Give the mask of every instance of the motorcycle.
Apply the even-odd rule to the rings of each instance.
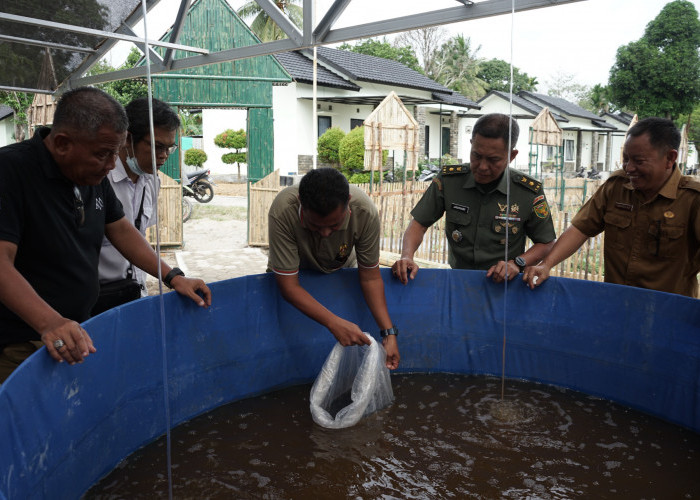
[[[429,164],[423,169],[418,177],[418,181],[428,181],[433,179],[440,171],[439,165]]]
[[[199,203],[209,203],[213,198],[214,194],[213,183],[209,178],[210,169],[202,169],[189,173],[185,173],[187,183],[184,178],[182,183],[183,193],[183,197],[189,196],[194,197]]]
[[[575,177],[578,178],[601,179],[600,172],[593,166],[590,171],[586,172],[585,168],[581,167],[577,171]]]

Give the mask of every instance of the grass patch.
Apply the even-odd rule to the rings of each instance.
[[[191,219],[210,219],[219,221],[232,220],[238,220],[243,221],[247,220],[247,207],[225,206],[219,206],[195,203]]]

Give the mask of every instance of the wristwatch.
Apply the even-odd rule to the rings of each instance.
[[[527,264],[526,263],[525,259],[521,256],[517,256],[514,260],[514,262],[519,269],[519,272],[523,272]]]
[[[392,325],[392,327],[388,329],[383,329],[379,332],[382,339],[383,339],[389,335],[399,336],[398,335],[399,333],[398,328]]]
[[[168,274],[163,278],[163,282],[168,288],[172,289],[173,288],[171,284],[172,279],[177,276],[185,276],[184,272],[179,268],[174,266]]]

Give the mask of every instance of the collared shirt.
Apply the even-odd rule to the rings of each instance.
[[[281,191],[275,198],[269,212],[269,249],[268,270],[280,274],[296,274],[299,269],[313,269],[326,273],[330,273],[344,267],[353,267],[356,261],[359,266],[369,268],[379,266],[379,219],[376,207],[364,191],[354,186],[350,186],[350,213],[346,217],[341,227],[326,237],[322,237],[319,233],[306,228],[301,215],[301,208],[298,197],[298,186],[290,186]]]
[[[145,236],[146,229],[155,224],[155,211],[153,191],[154,176],[149,174],[140,175],[135,183],[128,177],[125,166],[118,157],[115,168],[108,173],[107,177],[116,195],[122,204],[125,216],[130,223],[134,226],[136,217],[140,210],[142,199],[143,201],[143,212],[141,216],[140,233]],[[99,278],[101,283],[113,281],[125,278],[128,270],[131,265],[112,244],[105,236],[102,245],[99,266]],[[142,296],[147,294],[145,286],[146,278],[146,273],[135,266],[133,277],[142,284]]]
[[[442,172],[436,176],[411,213],[417,222],[426,227],[431,226],[445,214],[445,230],[449,245],[448,262],[452,268],[486,270],[505,258],[506,228],[508,233],[508,258],[512,259],[524,252],[527,236],[535,243],[549,243],[556,238],[549,207],[540,182],[514,169],[510,168],[510,197],[507,199],[508,185],[505,173],[489,192],[475,182],[469,164],[444,167]]]
[[[75,191],[76,186],[63,174],[42,141],[50,129],[40,128],[31,139],[0,148],[0,239],[17,245],[14,267],[29,283],[39,296],[63,316],[78,322],[87,320],[98,295],[98,261],[105,225],[116,221],[124,215],[121,205],[108,181],[104,179],[96,186],[77,186],[78,196]],[[0,303],[0,344],[39,339],[38,333],[5,306]]]
[[[617,171],[598,189],[572,220],[572,224],[590,238],[605,230],[604,241],[605,282],[621,284],[697,297],[698,288],[697,275],[700,270],[700,183],[691,177],[682,175],[676,167],[672,174],[655,197],[645,203],[641,194],[633,188],[623,170]]]

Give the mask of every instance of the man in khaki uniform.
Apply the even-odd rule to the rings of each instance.
[[[392,265],[394,275],[405,284],[416,275],[419,267],[412,259],[427,229],[445,214],[445,230],[449,245],[448,262],[452,268],[488,270],[487,276],[498,282],[513,278],[526,267],[538,263],[552,246],[555,236],[550,210],[540,182],[513,169],[505,170],[518,153],[512,146],[517,143],[519,131],[517,123],[506,115],[493,113],[481,117],[474,126],[471,143],[470,164],[445,166],[411,212],[413,219],[405,231],[401,258]],[[533,246],[525,252],[526,236],[534,242]],[[506,236],[508,240],[508,261],[504,260]],[[509,140],[512,147],[508,152]]]
[[[366,301],[379,327],[387,355],[386,366],[391,369],[397,368],[400,360],[396,337],[399,331],[392,323],[387,309],[382,278],[379,269],[379,220],[376,208],[365,192],[358,188],[349,186],[344,176],[333,168],[321,168],[310,172],[303,177],[299,185],[286,188],[277,195],[269,211],[269,250],[268,271],[274,272],[282,296],[303,313],[326,327],[343,346],[370,344],[360,327],[332,313],[301,287],[298,278],[299,269],[312,269],[329,274],[343,267],[357,267],[361,287]]]
[[[628,132],[623,151],[623,168],[613,174],[596,192],[572,220],[572,225],[566,230],[540,265],[529,270],[527,280],[532,289],[548,278],[551,268],[574,253],[587,239],[605,231],[604,242],[605,282],[621,284],[697,297],[698,288],[697,275],[700,270],[700,182],[681,174],[676,164],[681,135],[671,120],[657,118],[648,118],[637,123]]]

